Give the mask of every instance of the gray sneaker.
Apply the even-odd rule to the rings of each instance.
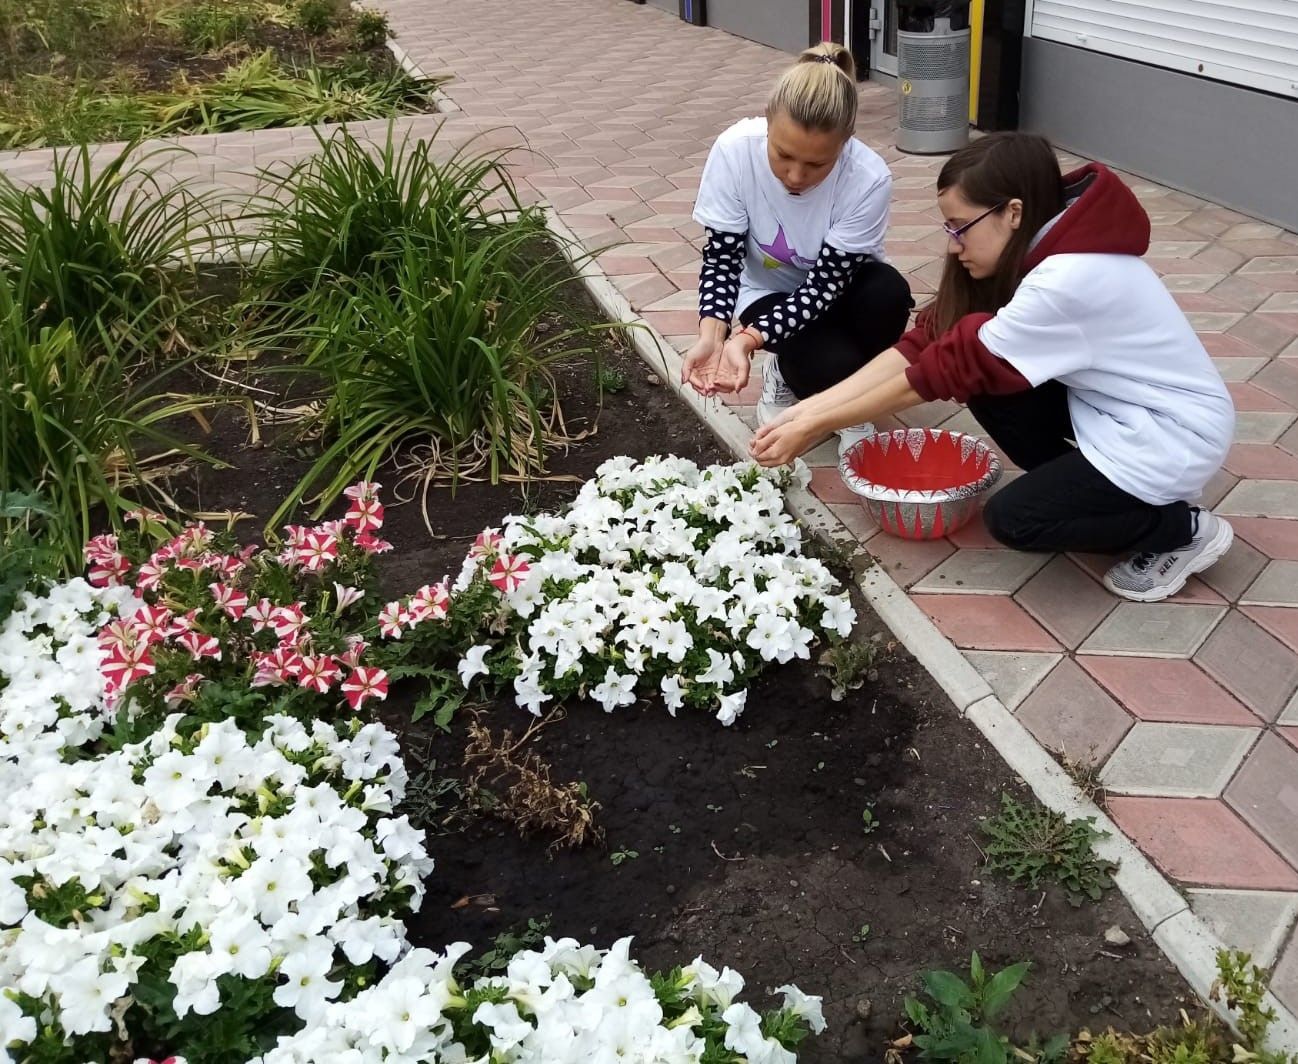
[[[1223,557],[1233,542],[1234,534],[1231,524],[1209,511],[1195,508],[1195,530],[1190,543],[1176,550],[1162,553],[1142,553],[1112,567],[1103,578],[1104,586],[1119,597],[1141,602],[1155,602],[1164,600],[1182,589],[1190,576],[1207,569]]]

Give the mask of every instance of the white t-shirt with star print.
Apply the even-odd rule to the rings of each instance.
[[[804,280],[825,243],[841,251],[867,255],[885,262],[884,239],[889,217],[891,175],[883,158],[854,137],[849,139],[834,167],[820,184],[798,196],[788,192],[771,170],[768,159],[766,118],[742,119],[717,137],[705,165],[692,218],[701,225],[725,233],[748,233],[747,250],[736,311],[740,313],[760,296],[793,291]]]

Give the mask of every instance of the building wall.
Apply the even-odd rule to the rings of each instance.
[[[1298,231],[1298,184],[1298,104],[1288,99],[1035,38],[1025,38],[1020,103],[1020,127],[1047,135],[1061,146]]]
[[[805,0],[707,0],[707,17],[709,25],[788,52],[797,52],[808,45],[808,8]]]

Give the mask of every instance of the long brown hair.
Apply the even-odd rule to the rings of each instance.
[[[973,206],[986,210],[1019,198],[1023,203],[1020,227],[1014,231],[990,278],[974,280],[953,253],[947,256],[937,295],[928,309],[929,331],[938,337],[966,314],[980,312],[995,313],[1009,302],[1021,279],[1024,259],[1035,234],[1065,207],[1063,179],[1052,147],[1046,139],[1034,134],[1010,131],[987,134],[951,156],[940,170],[937,187],[939,193],[955,186]]]

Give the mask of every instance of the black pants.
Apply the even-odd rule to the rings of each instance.
[[[1191,508],[1184,501],[1158,506],[1144,502],[1111,483],[1072,443],[1073,429],[1067,403],[1067,388],[1053,380],[1029,391],[1006,396],[972,398],[968,408],[1007,457],[1026,472],[991,497],[983,512],[990,535],[1007,546],[1026,551],[1063,551],[1107,554],[1170,551],[1186,545],[1192,536]]]
[[[893,266],[871,260],[859,268],[844,294],[819,318],[785,340],[770,343],[769,350],[777,356],[779,368],[786,384],[800,399],[821,392],[848,377],[881,352],[894,345],[905,330],[913,303],[907,281]],[[746,325],[785,300],[785,295],[775,294],[755,300],[739,317]]]

